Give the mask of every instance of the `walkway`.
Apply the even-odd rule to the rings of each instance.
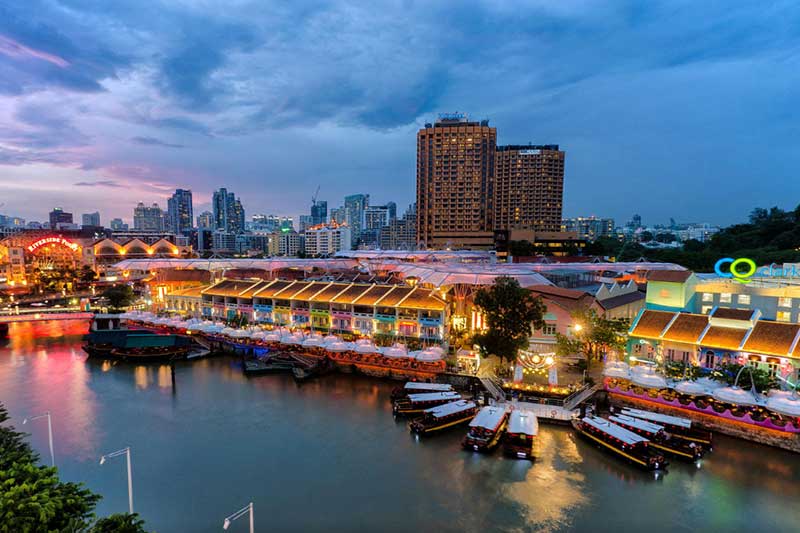
[[[36,311],[38,312],[23,313],[12,315],[8,315],[0,316],[0,323],[44,321],[61,320],[90,320],[94,317],[94,313],[78,312],[68,313],[70,312],[50,313],[42,311]]]
[[[574,416],[578,414],[578,410],[570,410],[558,405],[554,405],[517,401],[511,403],[517,408],[533,412],[539,420],[544,422],[569,423]]]

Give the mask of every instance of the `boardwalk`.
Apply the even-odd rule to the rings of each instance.
[[[94,313],[80,312],[48,312],[38,311],[34,312],[0,316],[0,323],[7,323],[26,322],[59,320],[90,320],[94,317]]]

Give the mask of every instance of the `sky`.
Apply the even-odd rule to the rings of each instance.
[[[434,0],[269,2],[262,0],[29,0],[0,2],[0,212],[41,221],[55,205],[77,214],[99,210],[104,222],[115,216],[130,219],[137,201],[162,204],[175,188],[191,188],[197,214],[208,208],[212,191],[223,185],[240,196],[248,214],[263,213],[296,216],[307,211],[316,187],[331,209],[347,194],[368,193],[375,204],[396,201],[400,211],[415,199],[415,131],[441,113],[460,111],[497,127],[499,144],[559,144],[566,152],[564,216],[612,216],[620,224],[639,212],[645,224],[675,220],[728,224],[744,220],[755,206],[794,208],[800,199],[800,11],[797,1],[670,1],[515,0],[444,2]]]

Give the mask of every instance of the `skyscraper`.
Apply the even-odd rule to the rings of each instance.
[[[347,212],[346,223],[350,226],[352,243],[353,247],[357,246],[361,232],[364,227],[364,220],[365,212],[369,204],[369,195],[361,194],[345,196],[344,201],[344,207]]]
[[[134,229],[144,231],[165,231],[165,226],[164,213],[157,203],[152,204],[152,206],[146,206],[143,202],[139,202],[134,209]]]
[[[217,230],[222,230],[229,233],[240,233],[244,231],[245,227],[245,213],[240,200],[235,197],[234,193],[228,192],[225,188],[221,188],[214,192],[212,200],[214,227]]]
[[[559,150],[559,145],[538,145],[518,146],[497,146],[494,184],[493,221],[495,230],[528,229],[536,231],[557,232],[561,230],[562,203],[565,153]]]
[[[72,213],[64,212],[62,208],[56,206],[49,214],[49,221],[51,229],[57,229],[59,224],[73,224],[73,217]]]
[[[214,229],[214,219],[213,212],[205,211],[197,216],[197,227],[204,229]]]
[[[417,134],[417,243],[421,248],[467,247],[493,247],[493,184],[497,130],[488,125],[488,121],[470,122],[464,114],[442,114],[435,124],[427,124]]]
[[[82,214],[82,226],[101,226],[100,220],[100,216],[99,212],[90,213]]]
[[[327,205],[327,201],[316,201],[311,205],[310,216],[310,225],[316,225],[323,224],[327,223],[328,212]]]
[[[129,227],[128,224],[124,223],[121,218],[114,218],[109,222],[110,228],[114,231],[128,231]]]
[[[176,234],[185,235],[189,235],[193,227],[193,217],[192,194],[192,190],[176,189],[175,193],[168,200],[167,207],[169,226],[169,230]]]

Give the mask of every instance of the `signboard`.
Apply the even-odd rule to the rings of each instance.
[[[27,252],[34,252],[38,249],[49,244],[58,244],[66,247],[76,253],[80,248],[78,244],[61,237],[45,237],[34,242],[27,247]]]
[[[525,150],[520,150],[519,153],[521,155],[540,155],[542,150],[538,149],[527,149]]]

